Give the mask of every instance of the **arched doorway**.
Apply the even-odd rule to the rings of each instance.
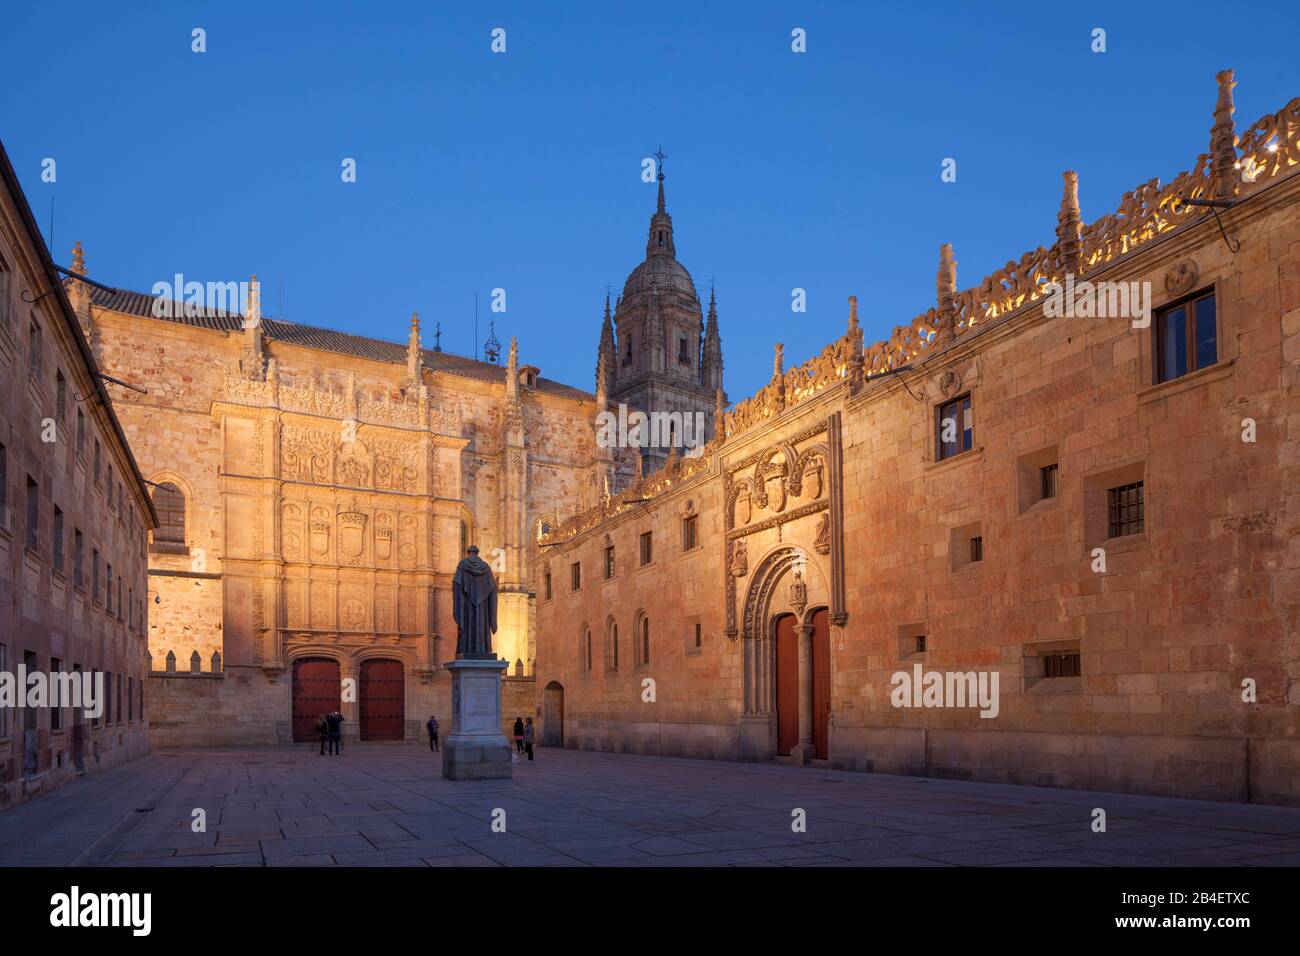
[[[542,745],[550,747],[563,747],[564,694],[563,685],[556,681],[552,681],[544,688],[543,711],[543,726]]]
[[[360,739],[364,741],[403,740],[405,735],[405,686],[403,665],[400,661],[387,659],[368,659],[361,662],[359,697]]]
[[[292,718],[293,740],[300,743],[319,739],[316,726],[322,716],[332,711],[341,709],[341,691],[340,668],[338,661],[325,658],[300,658],[294,662],[292,685]]]
[[[829,631],[829,612],[825,607],[812,612],[811,621],[812,677],[813,681],[812,694],[813,741],[816,758],[828,759],[829,741],[829,726],[831,706],[831,665]]]
[[[787,757],[799,741],[799,685],[798,636],[796,630],[796,617],[786,613],[775,620],[775,670],[777,725],[777,754]]]

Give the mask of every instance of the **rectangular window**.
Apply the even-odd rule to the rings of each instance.
[[[640,535],[640,564],[643,566],[651,563],[653,556],[653,532],[646,531]]]
[[[85,416],[82,410],[78,407],[77,412],[76,439],[76,453],[78,457],[84,455],[85,443]]]
[[[109,511],[112,512],[116,511],[114,497],[114,470],[110,463],[107,468],[107,478],[106,482],[107,494],[107,506]]]
[[[981,561],[983,556],[982,536],[975,536],[970,539],[970,562],[976,562]]]
[[[92,549],[92,600],[96,602],[100,602],[100,559],[98,549]]]
[[[973,415],[970,395],[966,395],[939,407],[937,411],[936,433],[938,438],[937,459],[944,460],[973,449]]]
[[[615,550],[613,544],[604,547],[604,578],[608,580],[614,576],[615,572]]]
[[[127,608],[128,620],[128,628],[133,631],[135,627],[135,605],[133,588],[128,588]]]
[[[694,625],[694,645],[698,650],[702,645],[702,627],[701,623],[697,622]]]
[[[1046,499],[1055,498],[1057,494],[1058,464],[1054,463],[1040,468],[1041,494],[1041,498]]]
[[[42,332],[33,315],[29,331],[29,346],[28,361],[29,371],[32,375],[39,376],[42,360]]]
[[[1044,670],[1042,675],[1046,678],[1060,678],[1077,677],[1081,675],[1081,656],[1078,651],[1046,655],[1043,658]]]
[[[123,717],[122,699],[123,683],[123,676],[119,673],[116,680],[116,707],[117,723],[121,725]]]
[[[581,566],[580,562],[575,562],[571,564],[571,590],[576,591],[580,589],[582,577],[581,572]]]
[[[54,570],[62,573],[64,569],[64,516],[62,511],[58,506],[54,506],[53,515],[52,538],[52,563]]]
[[[78,588],[84,587],[83,561],[84,557],[84,538],[82,532],[78,529],[74,529],[74,552],[73,557],[74,565],[73,569],[74,581],[74,586]]]
[[[683,551],[689,551],[694,549],[698,545],[697,528],[697,515],[692,515],[683,519],[683,528],[682,545]]]
[[[549,570],[544,573],[544,599],[550,601],[553,595],[552,588],[552,578]]]
[[[26,515],[27,519],[26,536],[26,547],[28,551],[37,552],[39,548],[39,488],[36,482],[28,475],[26,485]]]
[[[679,337],[678,361],[680,365],[687,366],[691,365],[688,348],[688,340],[684,337]]]
[[[123,605],[123,579],[120,574],[117,579],[117,605],[117,618],[120,623],[123,619],[124,612]]]
[[[926,650],[926,635],[922,634],[917,634],[915,638],[914,648],[916,653],[924,653]]]
[[[1114,538],[1144,532],[1144,488],[1142,480],[1114,488],[1108,489],[1108,537]]]
[[[99,441],[96,437],[94,441],[93,470],[93,478],[97,484],[100,480],[101,469],[102,463],[102,449]]]
[[[1215,295],[1211,293],[1190,299],[1157,312],[1155,326],[1156,382],[1170,381],[1193,371],[1214,365],[1218,361],[1217,348],[1217,321]]]
[[[60,696],[60,683],[58,676],[62,669],[62,660],[57,658],[51,658],[50,665],[50,681],[49,688],[51,712],[51,730],[60,730],[62,726],[62,709],[65,703]]]
[[[113,566],[109,562],[106,567],[106,590],[107,594],[106,605],[107,614],[112,615],[113,611]]]
[[[61,370],[56,370],[56,412],[57,418],[61,421],[65,419],[66,414],[67,382]]]

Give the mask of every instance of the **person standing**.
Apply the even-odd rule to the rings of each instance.
[[[524,735],[524,724],[522,719],[517,716],[513,725],[513,734],[516,745],[516,749],[518,753],[523,753]]]
[[[530,762],[534,760],[534,730],[533,719],[529,716],[523,731],[523,740],[524,748]]]
[[[431,752],[439,752],[439,725],[435,715],[431,715],[426,725],[430,740],[430,746]]]
[[[341,753],[341,725],[344,720],[343,715],[337,710],[327,715],[329,751],[330,755],[336,755]]]
[[[320,742],[320,755],[326,755],[326,747],[328,732],[328,727],[326,715],[321,715],[316,725],[316,730],[319,736]]]

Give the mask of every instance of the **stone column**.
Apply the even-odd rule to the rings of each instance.
[[[798,745],[792,751],[791,756],[803,763],[809,763],[816,752],[812,738],[813,730],[813,708],[812,627],[811,623],[796,625],[796,632],[798,643],[799,730]]]

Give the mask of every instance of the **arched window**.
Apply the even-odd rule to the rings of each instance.
[[[592,636],[590,627],[584,627],[580,645],[580,663],[581,669],[585,672],[590,672],[592,669]]]
[[[173,483],[160,483],[153,490],[152,498],[159,521],[159,525],[153,532],[153,542],[151,546],[153,552],[161,553],[186,554],[185,503],[184,493]]]
[[[606,662],[607,670],[617,671],[619,663],[618,630],[616,622],[612,619],[608,622],[607,629],[607,637]]]
[[[640,663],[647,666],[650,662],[650,631],[648,617],[643,615],[641,619],[640,648],[641,658]]]
[[[459,523],[459,552],[457,560],[464,557],[469,547],[476,544],[476,536],[474,518],[471,512],[463,506],[460,510]]]

